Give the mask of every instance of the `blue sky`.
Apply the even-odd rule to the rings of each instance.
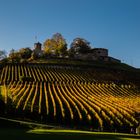
[[[53,34],[58,32],[61,33],[66,40],[69,45],[75,37],[80,37],[84,38],[90,42],[93,47],[105,48],[109,49],[109,55],[113,57],[117,58],[126,63],[140,68],[140,4],[140,0],[0,0],[0,50],[6,50],[7,52],[12,49],[18,50],[19,48],[28,47],[32,47],[35,42],[35,35],[42,44],[47,38],[51,38]]]

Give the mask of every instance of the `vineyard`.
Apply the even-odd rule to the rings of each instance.
[[[12,114],[13,116],[17,115],[17,116],[29,118],[37,121],[39,120],[44,123],[51,123],[55,124],[72,126],[81,127],[92,127],[93,129],[106,130],[124,129],[128,129],[131,127],[136,127],[139,122],[138,116],[140,112],[140,92],[139,88],[130,82],[131,83],[124,84],[113,82],[122,78],[114,72],[103,74],[99,73],[92,68],[83,68],[70,66],[64,66],[41,64],[8,64],[0,68],[0,89],[1,97],[6,107],[5,106],[6,113]]]

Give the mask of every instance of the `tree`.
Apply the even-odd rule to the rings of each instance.
[[[82,54],[87,53],[91,48],[90,43],[86,40],[82,38],[75,38],[71,44],[70,46],[69,53],[72,57],[73,55],[81,53]]]
[[[4,59],[5,57],[6,59],[6,52],[4,50],[0,50],[0,60]]]
[[[53,35],[51,39],[47,39],[44,43],[44,50],[46,54],[49,54],[59,56],[64,56],[66,54],[67,48],[67,44],[65,40],[61,34],[59,33],[57,33]]]
[[[19,55],[22,57],[20,58],[26,59],[30,58],[32,53],[32,50],[31,49],[27,47],[28,48],[21,48],[19,51]]]
[[[66,41],[60,33],[55,33],[57,34],[54,34],[52,38],[56,43],[56,50],[59,55],[65,55],[67,49],[67,45]]]
[[[19,62],[20,60],[20,56],[19,52],[17,52],[13,49],[12,49],[9,54],[9,58],[10,58],[12,62]]]
[[[56,52],[56,45],[57,45],[55,41],[52,39],[47,39],[44,43],[44,50],[45,54],[49,55],[57,53]]]

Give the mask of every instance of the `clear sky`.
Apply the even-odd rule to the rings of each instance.
[[[18,50],[19,48],[28,47],[32,47],[35,42],[35,36],[37,36],[37,40],[43,43],[47,38],[51,38],[53,34],[58,32],[61,33],[66,40],[69,46],[72,41],[75,37],[80,37],[84,38],[90,42],[93,47],[100,48],[105,48],[109,49],[109,55],[113,57],[117,58],[126,63],[140,68],[140,0],[0,0],[0,50],[6,50],[7,52],[12,49]]]

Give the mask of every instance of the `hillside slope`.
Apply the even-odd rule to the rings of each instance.
[[[9,63],[5,65],[1,66],[0,72],[1,74],[0,79],[1,89],[0,87],[1,98],[5,104],[6,111],[10,116],[24,118],[42,122],[43,123],[51,123],[55,124],[64,125],[74,126],[82,128],[91,127],[94,129],[98,130],[112,131],[116,129],[119,131],[129,131],[131,127],[137,127],[139,119],[138,116],[140,112],[140,94],[139,85],[140,79],[138,70],[132,67],[128,66],[124,64],[104,63],[105,64],[93,63],[78,62],[64,63],[63,61],[60,63],[56,63],[52,62],[46,63],[33,63],[21,64],[19,63],[15,64]]]

